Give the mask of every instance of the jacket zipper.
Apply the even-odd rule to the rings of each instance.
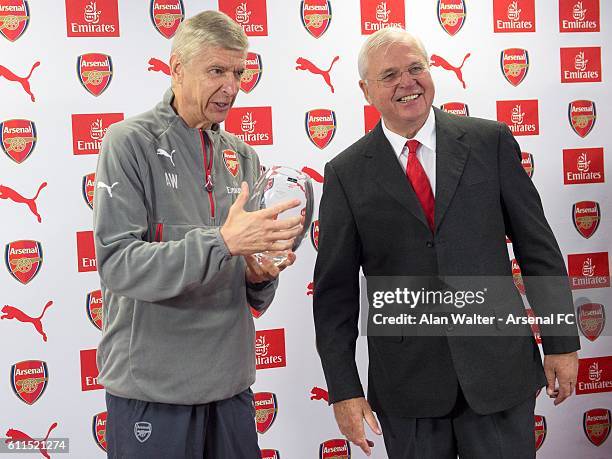
[[[208,193],[209,200],[211,212],[211,218],[214,219],[215,217],[215,205],[212,191],[213,193],[212,171],[214,154],[213,149],[212,143],[207,135],[205,138],[203,131],[200,129],[199,131],[200,135],[203,154],[204,163],[205,179],[205,188]],[[209,150],[210,152],[210,159],[209,156]]]
[[[158,223],[156,229],[154,239],[155,242],[162,242],[163,236],[163,223]]]

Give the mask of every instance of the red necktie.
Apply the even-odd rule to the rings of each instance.
[[[408,140],[405,145],[409,149],[407,164],[406,174],[424,211],[427,220],[432,231],[434,230],[434,213],[435,203],[433,194],[429,180],[422,165],[417,157],[416,153],[417,149],[420,144],[417,140]]]

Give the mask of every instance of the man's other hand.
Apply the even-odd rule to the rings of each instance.
[[[247,183],[243,182],[241,186],[242,191],[230,209],[225,223],[220,230],[222,236],[229,250],[232,255],[249,255],[261,252],[291,250],[295,237],[299,235],[302,230],[301,217],[296,217],[277,219],[279,214],[289,209],[297,207],[301,202],[297,199],[288,201],[269,208],[251,212],[245,211],[244,207],[249,198],[249,191]]]
[[[547,385],[546,390],[549,397],[554,399],[555,406],[561,403],[572,394],[576,386],[579,361],[576,351],[571,353],[545,355],[544,360],[544,369],[547,381]]]
[[[366,438],[363,421],[365,419],[371,430],[378,435],[383,434],[367,400],[363,397],[358,397],[337,402],[333,404],[334,413],[336,421],[341,432],[349,441],[360,447],[367,456],[371,456],[371,448],[375,444]]]
[[[267,257],[262,257],[261,265],[253,255],[247,255],[244,257],[247,265],[246,268],[246,279],[248,283],[255,284],[270,281],[276,279],[282,270],[291,265],[295,262],[297,256],[291,251],[287,253],[287,259],[277,266]]]

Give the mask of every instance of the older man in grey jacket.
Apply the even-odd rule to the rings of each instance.
[[[260,173],[259,159],[251,147],[219,127],[233,105],[245,65],[248,42],[242,28],[222,13],[207,10],[183,22],[174,38],[170,62],[172,86],[152,110],[112,126],[106,134],[99,158],[94,206],[94,236],[104,304],[104,334],[98,350],[99,381],[107,388],[107,437],[109,457],[151,458],[158,457],[259,458],[250,385],[254,382],[254,326],[249,306],[263,312],[273,300],[278,274],[296,259],[292,252],[285,263],[277,267],[270,263],[258,264],[252,254],[268,250],[288,250],[301,229],[298,218],[276,220],[277,214],[298,204],[297,200],[254,213],[243,210],[249,192]]]

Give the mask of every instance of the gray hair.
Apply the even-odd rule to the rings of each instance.
[[[366,79],[369,56],[371,52],[376,51],[383,47],[387,47],[394,43],[403,43],[414,44],[425,59],[425,64],[428,65],[429,58],[426,50],[421,40],[404,29],[397,27],[390,27],[379,30],[370,36],[363,44],[358,55],[358,69],[359,75],[362,80]]]
[[[206,46],[218,47],[229,50],[244,51],[248,50],[248,39],[242,27],[225,14],[220,12],[219,11],[204,11],[183,21],[179,26],[172,42],[171,53],[178,55],[182,63],[186,64]]]

